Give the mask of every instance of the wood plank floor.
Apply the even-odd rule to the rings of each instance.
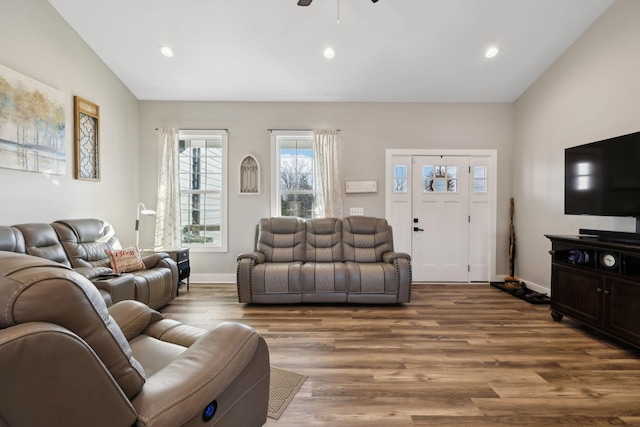
[[[304,426],[556,426],[640,425],[640,352],[587,329],[566,318],[558,324],[551,319],[548,305],[531,305],[486,284],[414,284],[412,302],[403,306],[360,306],[304,305],[254,306],[237,303],[235,284],[192,284],[189,292],[183,291],[179,297],[161,310],[167,316],[191,325],[209,328],[224,320],[236,320],[252,326],[264,336],[269,346],[272,366],[308,375],[308,379],[279,420],[268,420],[267,426],[297,427]]]

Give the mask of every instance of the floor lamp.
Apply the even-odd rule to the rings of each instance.
[[[156,211],[148,209],[145,206],[142,202],[140,202],[137,207],[137,213],[135,225],[136,237],[136,246],[139,246],[139,233],[140,215],[147,216],[154,216],[156,215]]]

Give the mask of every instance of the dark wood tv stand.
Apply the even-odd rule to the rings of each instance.
[[[546,235],[553,245],[550,253],[552,257],[551,294],[551,316],[556,321],[560,321],[566,316],[604,333],[634,346],[640,348],[640,252],[640,244],[603,241],[595,237]]]

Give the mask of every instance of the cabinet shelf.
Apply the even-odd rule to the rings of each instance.
[[[640,316],[636,316],[636,306],[640,305],[640,245],[601,241],[595,238],[586,238],[582,236],[561,236],[545,235],[551,240],[552,246],[550,253],[552,257],[551,298],[551,315],[554,320],[559,321],[566,316],[634,346],[640,347]]]

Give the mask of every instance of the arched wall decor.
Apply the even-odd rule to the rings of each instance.
[[[240,195],[260,195],[260,163],[253,155],[248,155],[241,161],[239,170],[240,190]]]

